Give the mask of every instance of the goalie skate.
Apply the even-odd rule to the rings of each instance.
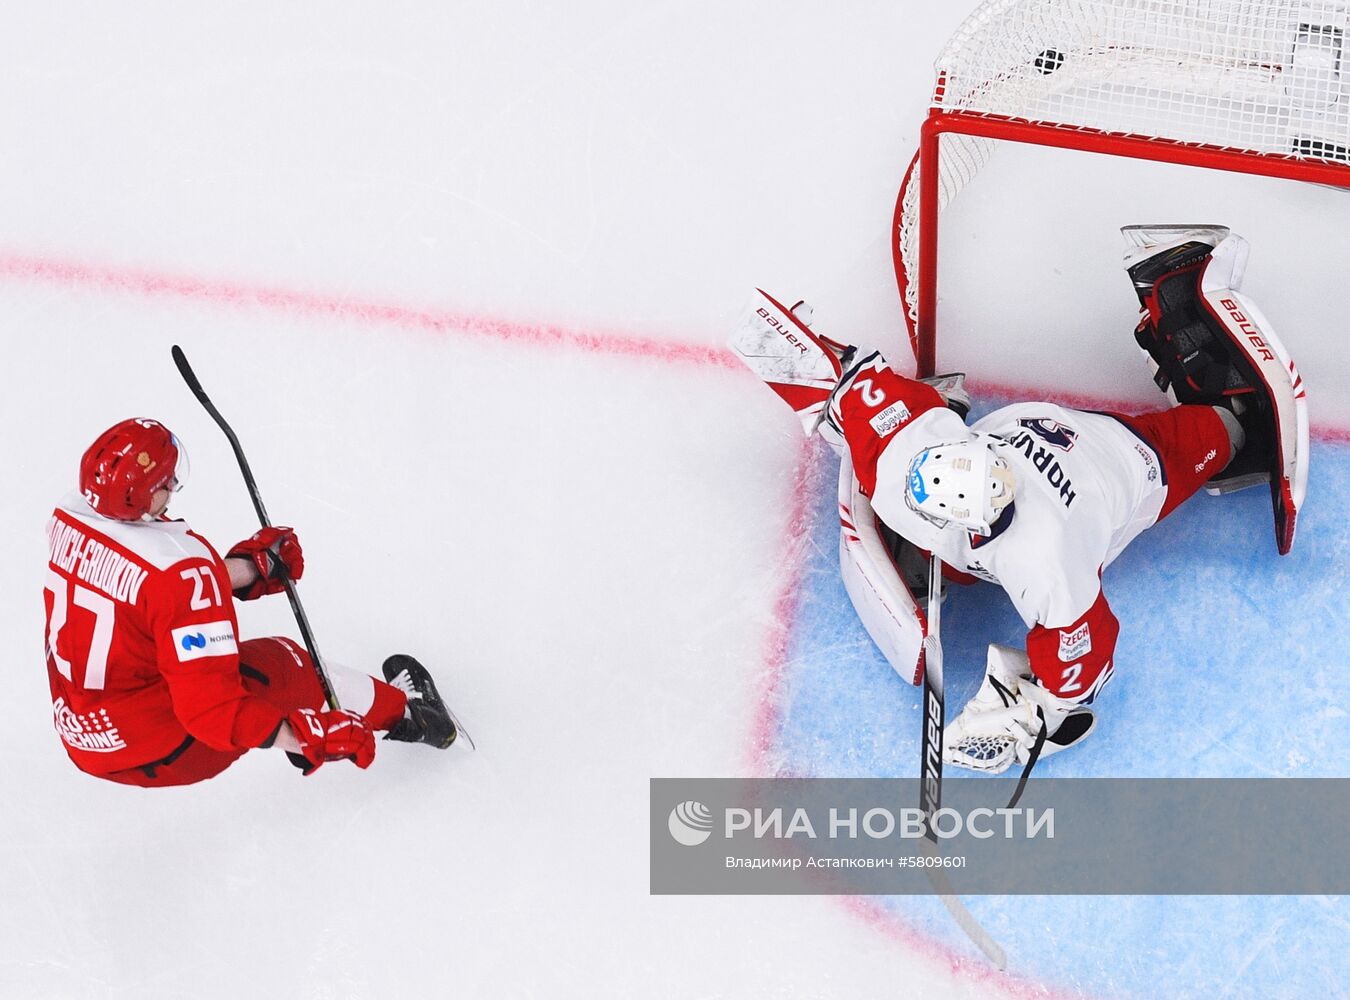
[[[1224,406],[1237,416],[1247,441],[1206,488],[1210,493],[1221,493],[1269,482],[1278,550],[1285,555],[1292,546],[1298,512],[1306,497],[1309,432],[1304,387],[1289,353],[1255,303],[1240,292],[1249,250],[1247,242],[1220,226],[1135,226],[1122,230],[1128,246],[1125,263],[1145,313],[1136,331],[1136,340],[1156,367],[1155,381],[1176,403]]]

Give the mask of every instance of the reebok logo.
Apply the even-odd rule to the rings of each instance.
[[[1216,450],[1211,449],[1204,457],[1201,462],[1194,467],[1194,471],[1197,473],[1203,472],[1210,462],[1214,460],[1217,456]]]

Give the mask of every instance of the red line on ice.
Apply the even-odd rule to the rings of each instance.
[[[593,353],[647,358],[738,371],[743,370],[729,350],[617,332],[581,331],[549,324],[538,324],[220,279],[213,279],[65,259],[0,252],[0,277],[60,284],[89,289],[207,302],[228,307],[270,309],[314,317],[392,325],[440,334],[458,334]],[[758,775],[766,772],[778,727],[782,683],[788,667],[789,644],[794,627],[810,523],[812,473],[821,452],[804,441],[795,468],[786,527],[789,548],[784,560],[781,588],[775,600],[762,668],[763,685],[751,731],[751,770]],[[981,960],[959,952],[909,925],[899,916],[866,897],[843,897],[845,907],[870,925],[968,979],[1019,1000],[1049,1000],[1068,996],[1026,979],[994,970]],[[971,385],[977,391],[1015,398],[1052,400],[1071,406],[1136,411],[1140,404],[981,381]],[[1350,443],[1350,429],[1314,428],[1317,439]]]
[[[770,752],[776,740],[781,696],[781,683],[787,672],[789,648],[795,625],[801,581],[806,560],[811,524],[811,479],[822,451],[812,441],[802,439],[793,476],[787,521],[784,527],[787,548],[780,573],[781,584],[772,611],[773,618],[765,642],[765,653],[761,663],[762,685],[751,731],[750,748],[751,774],[761,777],[771,770]]]
[[[962,954],[911,926],[872,897],[862,896],[839,897],[848,911],[885,935],[899,942],[910,951],[920,953],[935,963],[948,966],[951,972],[964,980],[978,984],[995,994],[1017,1000],[1084,1000],[1087,994],[1076,992],[1067,992],[1015,973],[1001,972],[976,952],[971,944],[969,954]]]
[[[614,331],[580,330],[544,323],[536,323],[349,297],[342,294],[311,292],[229,279],[211,278],[58,257],[0,251],[0,277],[68,285],[87,289],[116,291],[156,298],[178,298],[238,308],[256,307],[314,317],[383,324],[443,334],[459,334],[522,343],[744,371],[731,352],[723,348]],[[1038,388],[972,380],[972,389],[1023,399],[1047,399],[1082,408],[1138,410],[1139,404]],[[1350,444],[1350,428],[1313,427],[1314,438]]]
[[[87,289],[117,291],[157,298],[177,298],[240,308],[254,307],[314,317],[392,325],[442,334],[474,335],[505,341],[546,346],[558,346],[586,352],[631,356],[743,371],[731,352],[722,348],[644,337],[620,332],[582,331],[549,324],[525,322],[318,293],[223,279],[213,279],[73,260],[0,252],[0,276],[68,285]]]
[[[752,776],[772,776],[778,769],[772,754],[778,733],[783,683],[788,670],[791,638],[795,628],[800,596],[800,585],[807,558],[812,516],[811,486],[825,450],[810,441],[802,441],[794,470],[785,528],[786,550],[780,572],[781,583],[775,601],[761,666],[762,681],[750,736],[749,765]],[[914,953],[993,994],[1020,1000],[1082,1000],[1084,994],[1063,992],[1036,980],[997,970],[979,955],[963,952],[927,934],[870,897],[839,896],[843,908],[878,932],[895,940]]]

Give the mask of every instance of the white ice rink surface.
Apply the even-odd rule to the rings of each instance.
[[[901,345],[888,239],[893,195],[917,136],[934,54],[969,8],[899,3],[468,3],[8,4],[0,16],[0,331],[0,399],[9,440],[0,513],[10,540],[0,584],[0,628],[10,641],[0,844],[0,996],[44,998],[725,997],[966,997],[1051,995],[918,945],[828,898],[649,897],[647,890],[648,778],[756,774],[758,720],[772,677],[778,604],[796,565],[786,537],[801,451],[790,416],[748,376],[673,345],[718,346],[753,285],[814,299],[818,321],[846,338]],[[334,763],[308,779],[261,751],[202,787],[147,793],[80,776],[53,735],[41,648],[43,525],[93,434],[126,415],[157,416],[188,442],[194,474],[174,510],[222,546],[255,528],[228,446],[180,383],[167,351],[180,342],[244,442],[273,517],[298,527],[308,556],[302,595],[327,656],[369,670],[394,650],[421,655],[478,739],[477,755],[384,745],[369,773]],[[1083,157],[1021,152],[996,162],[953,212],[944,356],[990,382],[1117,396],[1115,369],[1130,365],[1131,292],[1118,267],[1115,225],[1165,220],[1226,222],[1254,240],[1249,287],[1279,324],[1307,330],[1299,366],[1325,404],[1313,422],[1350,428],[1350,386],[1338,333],[1322,331],[1350,305],[1346,284],[1325,285],[1347,254],[1346,195],[1165,168],[1085,165],[1071,201],[1044,174]],[[242,608],[244,635],[295,631],[283,600]],[[1026,295],[1022,281],[1044,281],[1048,316]]]

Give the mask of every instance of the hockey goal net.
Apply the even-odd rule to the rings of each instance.
[[[985,165],[999,139],[1280,177],[1350,188],[1350,0],[988,0],[967,19],[936,60],[937,81],[918,150],[905,177],[895,209],[895,268],[920,375],[933,374],[935,362],[937,251],[940,212]]]

